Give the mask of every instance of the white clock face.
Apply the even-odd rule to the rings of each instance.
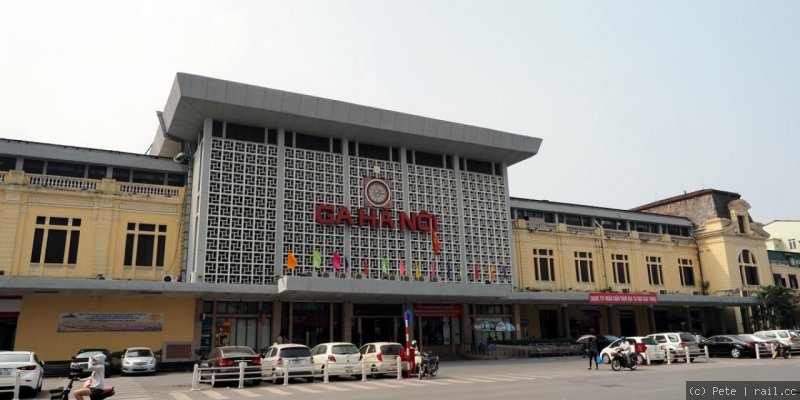
[[[387,205],[389,201],[391,196],[389,187],[387,183],[383,181],[379,180],[374,180],[367,183],[366,188],[366,197],[371,206],[379,207],[383,207]]]

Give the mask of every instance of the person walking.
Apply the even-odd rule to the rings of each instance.
[[[598,361],[597,363],[597,358],[599,354],[596,340],[592,339],[588,344],[588,348],[589,368],[587,368],[591,371],[592,361],[594,361],[596,371],[599,370]]]

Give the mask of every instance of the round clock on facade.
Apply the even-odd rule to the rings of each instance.
[[[365,178],[364,183],[365,204],[369,207],[376,207],[383,208],[389,206],[391,199],[391,189],[388,181],[382,179],[370,178]]]

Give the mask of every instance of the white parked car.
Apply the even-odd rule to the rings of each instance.
[[[142,347],[127,348],[123,353],[122,359],[121,374],[140,373],[156,374],[157,362],[154,354],[150,348]]]
[[[374,342],[363,345],[359,350],[362,355],[362,360],[366,363],[366,367],[370,373],[387,374],[397,374],[397,359],[401,357],[401,353],[405,351],[403,346],[399,343],[393,342]],[[403,372],[408,370],[410,363],[406,362],[401,362],[401,368]]]
[[[310,351],[314,361],[315,374],[322,375],[327,361],[329,376],[333,376],[356,375],[361,374],[361,367],[360,363],[362,356],[357,347],[353,343],[339,342],[333,342],[329,343],[323,343],[316,346]]]
[[[647,335],[657,341],[659,351],[669,351],[671,360],[681,360],[686,361],[686,349],[688,349],[690,360],[694,357],[704,354],[696,340],[695,336],[687,332],[668,332],[666,333],[659,333]]]
[[[0,387],[14,387],[16,372],[20,371],[20,386],[21,390],[27,390],[34,394],[38,393],[41,390],[43,378],[43,367],[44,363],[38,359],[36,353],[28,351],[0,351]]]
[[[283,379],[287,372],[289,377],[305,378],[309,381],[313,381],[315,372],[314,367],[314,360],[311,355],[311,351],[309,347],[301,344],[274,344],[265,351],[262,355],[261,365],[262,369],[262,375],[270,379],[273,384],[279,380]]]
[[[756,332],[753,335],[768,341],[778,341],[785,346],[790,346],[792,352],[796,352],[800,351],[800,336],[793,330],[765,330]]]
[[[635,351],[636,343],[644,344],[646,348],[647,354],[652,362],[663,362],[665,358],[664,352],[658,349],[658,344],[652,337],[632,336],[625,339],[630,343],[632,352]],[[615,349],[621,346],[621,339],[617,339],[600,351],[600,355],[602,358],[604,363],[610,363],[610,361],[616,351]],[[642,353],[643,361],[645,356]]]

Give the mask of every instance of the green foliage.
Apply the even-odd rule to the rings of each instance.
[[[757,329],[777,329],[787,327],[791,323],[796,301],[796,297],[791,289],[781,286],[769,285],[771,286],[763,286],[756,292],[761,304],[752,308],[752,320]]]

